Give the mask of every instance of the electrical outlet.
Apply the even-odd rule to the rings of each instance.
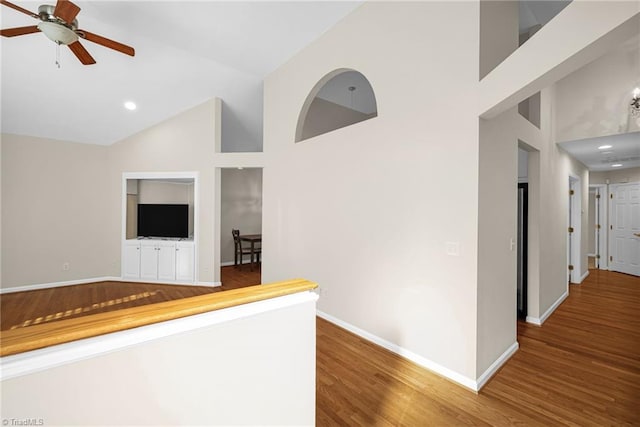
[[[65,271],[69,271],[70,269],[70,263],[68,262],[64,262],[62,266],[62,270]]]

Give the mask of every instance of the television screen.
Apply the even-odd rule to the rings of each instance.
[[[188,238],[188,205],[184,204],[138,204],[138,237],[161,237],[184,238]]]

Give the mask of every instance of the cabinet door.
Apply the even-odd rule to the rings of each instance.
[[[176,281],[176,244],[171,242],[162,242],[158,244],[158,280],[169,281]]]
[[[158,274],[158,250],[157,243],[153,242],[142,242],[140,250],[140,279],[157,280]]]
[[[177,243],[176,248],[176,280],[182,282],[192,282],[195,280],[194,269],[195,264],[194,249],[194,243]]]
[[[140,242],[126,242],[124,247],[123,268],[123,277],[126,278],[138,279],[140,276]]]

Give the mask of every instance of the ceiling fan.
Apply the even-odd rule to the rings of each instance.
[[[135,56],[135,50],[131,47],[78,28],[78,22],[76,18],[81,9],[69,0],[58,0],[55,6],[47,5],[39,6],[37,14],[4,0],[0,0],[0,3],[41,21],[38,25],[5,29],[0,30],[0,35],[6,37],[12,37],[39,32],[43,33],[58,45],[67,45],[82,64],[87,65],[96,64],[95,60],[77,39],[82,38],[131,56]]]

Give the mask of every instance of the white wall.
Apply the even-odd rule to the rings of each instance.
[[[111,258],[108,246],[108,225],[113,221],[108,208],[108,199],[105,195],[108,187],[107,160],[107,147],[22,136],[2,134],[2,268],[1,287],[6,288],[24,285],[57,282],[107,276]],[[69,264],[69,270],[62,269],[64,262]]]
[[[477,329],[478,333],[477,368],[478,375],[482,374],[491,364],[516,343],[516,273],[516,248],[517,230],[517,198],[518,164],[517,109],[513,108],[492,120],[480,120],[479,198],[478,237],[478,265],[477,292],[478,318]]]
[[[96,356],[92,356],[34,373],[3,380],[1,400],[3,420],[43,419],[44,425],[163,425],[309,425],[315,424],[315,301],[298,303],[244,318],[229,320],[145,342],[127,341],[130,346]],[[192,318],[215,318],[223,312],[237,312],[238,306]],[[190,317],[165,323],[168,330],[176,329],[175,325],[192,321]],[[253,304],[270,303],[275,301],[269,300]],[[73,344],[81,346],[82,341]]]
[[[480,0],[480,17],[479,48],[480,52],[479,75],[481,80],[484,77],[514,51],[519,47],[519,2],[511,0]]]
[[[239,229],[242,234],[258,234],[262,232],[262,169],[252,168],[239,169],[235,168],[223,168],[221,172],[221,229],[220,233],[221,263],[234,263],[234,243],[231,233],[232,229]]]
[[[614,170],[603,172],[590,172],[589,177],[589,184],[606,184],[607,178],[611,184],[617,183],[632,182],[640,182],[640,167],[635,168],[631,168],[619,170]]]
[[[478,46],[468,41],[477,38],[479,11],[476,3],[444,2],[367,2],[265,79],[265,154],[263,219],[264,253],[263,280],[267,282],[298,275],[318,282],[323,290],[318,309],[412,352],[468,379],[476,379],[476,317],[478,174],[478,118],[474,108],[460,108],[460,100],[472,98],[478,82]],[[298,143],[294,143],[298,115],[309,92],[325,74],[342,67],[359,71],[370,81],[378,102],[378,117]],[[446,255],[447,241],[459,244],[459,256]],[[452,160],[452,153],[466,153]]]
[[[527,151],[522,149],[518,149],[518,182],[527,182],[528,178],[528,166],[529,160]]]
[[[213,212],[214,170],[211,166],[219,117],[219,102],[212,100],[111,146],[98,146],[3,134],[2,155],[3,195],[2,236],[2,288],[110,276],[120,276],[120,246],[122,235],[122,172],[152,172],[195,171],[200,173],[199,217],[201,234],[198,241],[199,281],[210,282],[215,280],[213,268],[214,229]],[[69,270],[62,270],[63,263],[69,262]]]
[[[581,264],[580,277],[587,272],[588,221],[588,170],[584,165],[572,158],[555,144],[555,117],[554,113],[555,87],[550,87],[541,91],[541,125],[539,129],[521,116],[517,117],[517,134],[519,139],[533,150],[529,152],[529,230],[528,317],[532,321],[539,321],[567,292],[567,227],[569,179],[570,174],[581,179],[580,191],[582,204],[581,211]]]
[[[632,132],[640,130],[640,118],[633,119],[629,114],[629,104],[632,98],[632,90],[640,85],[640,36],[636,35],[616,49],[569,75],[557,83],[557,141],[566,141]]]
[[[212,165],[216,142],[216,129],[220,103],[216,100],[211,100],[108,147],[109,164],[108,191],[105,197],[108,201],[108,214],[111,220],[107,235],[109,248],[110,266],[109,275],[119,276],[120,268],[120,246],[122,235],[121,220],[122,174],[126,172],[197,172],[199,176],[199,198],[198,208],[199,232],[197,254],[199,259],[197,281],[204,282],[215,282],[214,265],[214,202],[215,174]]]
[[[572,2],[560,13],[486,76],[481,80],[477,108],[482,118],[492,118],[509,109],[528,97],[545,88],[591,62],[632,37],[637,36],[640,23],[640,6],[638,2],[620,1],[592,1],[578,0]]]

